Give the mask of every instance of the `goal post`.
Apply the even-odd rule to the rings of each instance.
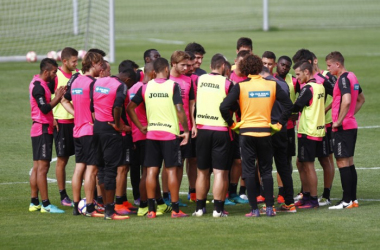
[[[68,0],[64,1],[60,0],[2,0],[0,4],[0,62],[22,61],[26,60],[25,55],[30,51],[36,51],[38,60],[44,59],[49,51],[59,51],[66,47],[72,47],[78,50],[88,50],[91,48],[97,48],[105,51],[107,55],[107,59],[112,63],[115,61],[114,0]]]

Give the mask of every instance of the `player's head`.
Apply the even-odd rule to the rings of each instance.
[[[211,60],[211,70],[213,71],[217,71],[219,74],[224,75],[225,73],[225,64],[227,60],[226,59],[222,54],[218,53],[214,55]]]
[[[303,60],[310,61],[308,62],[313,63],[313,53],[310,51],[306,49],[299,49],[292,58],[293,62],[296,63]]]
[[[235,70],[234,70],[237,75],[241,76],[242,74],[240,70],[239,65],[242,59],[247,55],[251,54],[251,52],[247,50],[242,50],[240,51],[239,51],[235,60],[235,66],[236,66]]]
[[[100,78],[105,77],[107,77],[111,75],[111,71],[110,64],[108,61],[104,60],[102,65],[101,70],[99,74],[99,76]]]
[[[259,74],[264,78],[270,75],[270,71],[267,67],[263,66],[262,70]]]
[[[261,58],[255,55],[249,54],[250,55],[246,55],[240,63],[239,66],[241,73],[247,76],[250,75],[257,75],[261,72],[263,67],[263,63]]]
[[[172,55],[171,56],[171,65],[172,69],[171,70],[176,72],[178,74],[182,74],[180,75],[187,73],[188,59],[189,61],[190,57],[189,54],[183,51],[174,51]]]
[[[49,58],[45,58],[41,61],[40,66],[40,76],[44,81],[49,82],[55,79],[58,67],[58,66],[57,62],[53,59]]]
[[[277,64],[277,68],[276,70],[278,74],[279,75],[284,78],[285,78],[288,73],[289,73],[290,69],[291,69],[292,63],[291,59],[287,56],[284,55],[279,58]]]
[[[252,44],[252,40],[250,38],[246,37],[242,37],[237,40],[237,49],[236,53],[237,53],[243,50],[249,51],[251,54],[253,49]]]
[[[153,63],[153,68],[156,75],[161,74],[163,74],[167,79],[169,76],[169,72],[170,74],[169,67],[169,61],[164,58],[157,58]]]
[[[65,47],[61,52],[61,58],[63,66],[64,67],[68,70],[71,71],[77,70],[76,69],[78,62],[78,51],[73,48],[69,47]]]
[[[82,61],[82,72],[84,73],[91,72],[92,76],[94,77],[98,77],[100,72],[102,68],[103,62],[103,57],[100,53],[94,52],[87,52]]]
[[[194,73],[195,56],[195,54],[193,52],[189,51],[185,51],[189,56],[190,57],[188,61],[188,67],[187,67],[188,69],[186,74],[188,75],[192,75],[190,74]]]
[[[344,58],[343,56],[340,52],[336,51],[335,51],[328,54],[325,59],[327,66],[327,70],[333,75],[338,75],[338,72],[343,69],[344,69]]]
[[[231,72],[231,66],[230,62],[226,61],[225,64],[225,68],[223,76],[228,77],[226,78],[230,78]]]
[[[135,70],[136,72],[139,67],[139,65],[138,65],[133,61],[129,60],[125,60],[121,62],[118,67],[118,72],[121,72],[125,70],[125,69],[129,69],[130,68]]]
[[[155,49],[149,49],[145,51],[143,57],[144,57],[144,61],[145,63],[152,62],[161,57],[160,53]]]
[[[276,64],[276,58],[275,54],[271,51],[265,51],[262,56],[263,66],[267,67],[269,69],[271,74],[273,74],[273,70]]]
[[[153,65],[153,62],[148,62],[150,63],[146,63],[144,67],[144,77],[143,82],[146,83],[151,80],[155,78],[155,73]]]
[[[206,54],[206,52],[203,46],[197,43],[193,42],[194,43],[190,43],[186,46],[185,51],[189,51],[194,53],[195,57],[194,68],[197,69],[201,66],[204,54]]]
[[[88,52],[92,52],[100,54],[103,58],[104,56],[105,58],[106,54],[103,50],[95,48],[90,48],[92,49],[88,50]]]
[[[136,73],[133,69],[129,68],[124,70],[117,75],[118,78],[126,84],[128,88],[131,88],[136,82]]]
[[[308,80],[312,78],[313,68],[312,64],[309,61],[305,60],[301,60],[303,61],[298,61],[298,62],[294,64],[293,69],[295,70],[295,74],[298,81],[302,84],[302,83],[306,83]]]

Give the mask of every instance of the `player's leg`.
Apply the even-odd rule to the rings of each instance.
[[[258,196],[258,192],[256,188],[256,159],[256,151],[254,139],[253,137],[241,135],[240,138],[240,146],[242,161],[242,178],[244,179],[247,189],[247,193],[248,199],[251,209],[250,213],[246,214],[247,217],[255,217],[260,216],[258,208],[257,201],[256,197]]]
[[[84,176],[84,174],[86,169],[86,165],[87,164],[78,162],[75,166],[74,171],[72,178],[72,184],[73,200],[74,206],[73,211],[73,215],[79,215],[78,208],[79,201],[81,200],[81,191],[82,183]]]
[[[29,207],[29,211],[34,212],[34,211],[38,211],[42,208],[41,207],[38,196],[37,176],[37,173],[38,161],[33,161],[33,167],[30,174],[30,179],[31,197],[31,202]]]

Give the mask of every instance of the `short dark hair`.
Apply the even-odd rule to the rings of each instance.
[[[343,67],[344,65],[344,58],[342,54],[338,51],[334,51],[330,53],[326,56],[325,61],[330,60],[335,62],[339,62]]]
[[[146,62],[146,58],[145,60],[146,57],[150,57],[150,53],[153,51],[157,51],[157,49],[149,49],[145,51],[143,55],[144,62]]]
[[[118,67],[118,72],[121,72],[125,70],[126,69],[130,69],[128,68],[135,69],[139,68],[139,64],[138,66],[134,61],[130,60],[125,60],[121,62]]]
[[[292,61],[291,58],[285,55],[284,55],[280,57],[279,57],[278,61],[283,60],[285,60],[291,63],[292,65]]]
[[[119,77],[124,79],[127,78],[133,79],[134,83],[136,83],[137,77],[136,78],[136,73],[132,68],[129,68],[125,69],[121,72],[119,72]]]
[[[78,51],[76,49],[69,47],[65,47],[61,52],[61,60],[65,60],[63,59],[69,60],[72,56],[76,56],[77,57],[78,55]]]
[[[239,68],[242,74],[247,76],[250,75],[257,75],[262,71],[263,65],[262,59],[256,55],[249,54],[247,55],[246,55],[240,63],[239,66]]]
[[[293,67],[294,70],[298,68],[302,71],[308,70],[311,75],[313,71],[313,64],[306,60],[301,60],[303,61],[298,61]]]
[[[241,50],[243,51],[239,51],[236,57],[237,58],[244,57],[249,54],[252,54],[250,52],[246,50]]]
[[[92,49],[88,50],[88,52],[92,52],[100,54],[103,58],[104,56],[105,58],[106,54],[103,50],[95,48],[90,48]]]
[[[313,62],[313,56],[312,52],[306,49],[299,49],[292,58],[293,62],[296,63],[300,61],[304,60],[308,61]]]
[[[249,47],[252,51],[252,40],[250,38],[246,37],[242,37],[238,39],[237,42],[237,50],[238,50],[242,47]]]
[[[203,46],[197,43],[193,42],[194,43],[190,43],[186,46],[185,51],[190,51],[194,53],[195,54],[199,54],[203,55],[207,53],[206,52]]]
[[[211,60],[211,69],[217,69],[221,68],[223,64],[227,61],[225,57],[222,54],[218,53],[214,55]]]
[[[191,51],[184,51],[190,56],[190,60],[194,60],[195,58],[195,54]]]
[[[101,68],[102,68],[103,71],[107,69],[109,62],[106,60],[104,60]]]
[[[262,58],[274,59],[274,61],[276,61],[276,57],[274,53],[271,51],[265,51],[262,56]]]
[[[161,58],[156,59],[153,63],[153,68],[156,73],[159,73],[164,71],[167,66],[169,69],[169,63],[167,59],[161,57]]]
[[[56,60],[49,58],[45,58],[41,61],[40,66],[40,74],[41,74],[46,70],[50,71],[53,65],[53,67],[58,67],[58,65],[56,61]]]

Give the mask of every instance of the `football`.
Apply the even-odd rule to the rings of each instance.
[[[86,54],[86,51],[84,50],[79,50],[78,53],[78,59],[81,60],[83,59]]]
[[[32,51],[30,51],[26,54],[26,58],[27,62],[36,62],[37,60],[37,56],[36,52]]]
[[[86,211],[86,198],[84,198],[81,200],[80,201],[78,205],[78,210],[80,214],[84,214]]]
[[[61,61],[61,51],[57,51],[57,59],[55,60],[60,61]]]
[[[52,59],[57,60],[58,56],[57,57],[57,52],[55,51],[50,51],[47,53],[47,57]]]

